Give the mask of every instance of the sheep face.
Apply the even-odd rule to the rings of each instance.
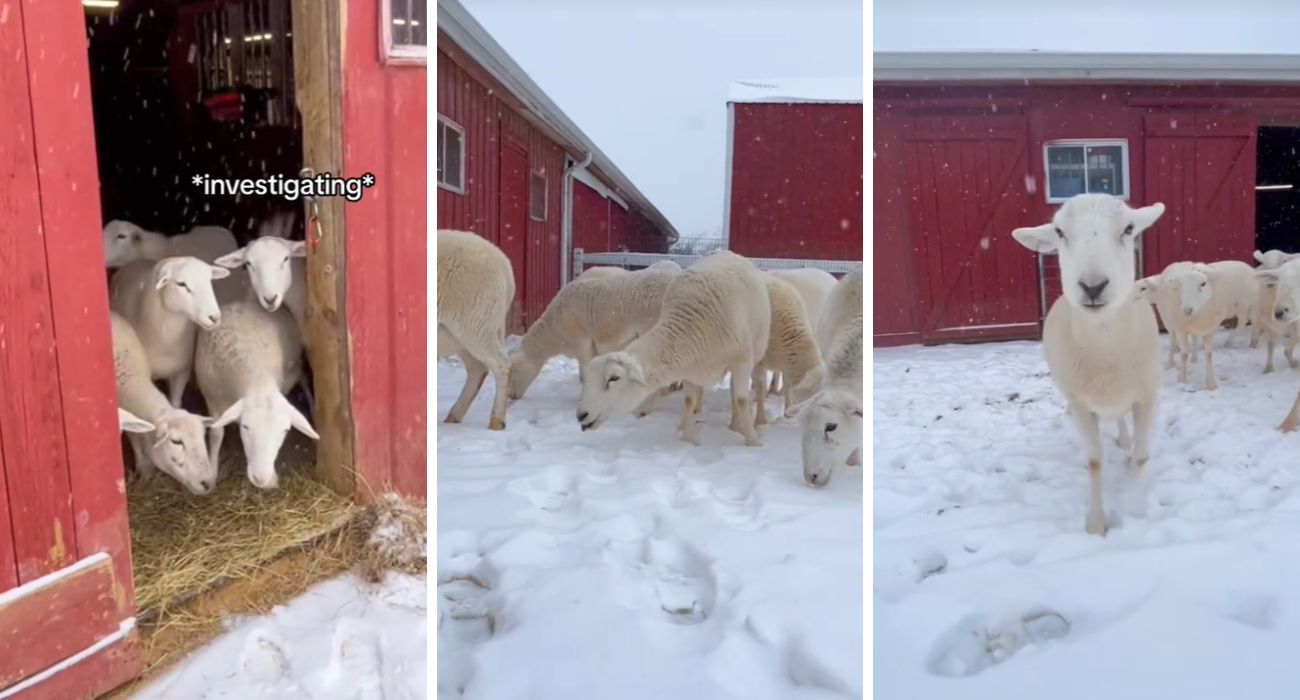
[[[1258,270],[1256,275],[1264,286],[1276,286],[1276,299],[1273,309],[1273,316],[1278,322],[1289,323],[1300,317],[1300,260],[1294,260],[1283,263],[1277,270]]]
[[[510,355],[509,386],[508,397],[512,400],[519,400],[535,380],[540,373],[542,365],[529,357],[521,351],[517,350]]]
[[[119,425],[119,430],[132,433],[149,433],[155,430],[154,424],[139,417],[119,407],[118,409]]]
[[[312,439],[320,438],[309,422],[281,393],[273,391],[265,393],[249,395],[237,401],[212,423],[212,428],[222,428],[238,420],[241,440],[247,460],[247,472],[250,482],[259,489],[272,489],[278,487],[278,477],[275,467],[276,458],[290,429],[295,428]]]
[[[1157,302],[1160,286],[1160,276],[1156,275],[1140,279],[1135,283],[1134,294],[1135,298],[1143,300],[1153,304]]]
[[[106,266],[110,268],[118,267],[138,259],[140,247],[143,243],[143,230],[138,226],[128,221],[114,220],[107,223],[103,230],[103,238]]]
[[[215,485],[219,465],[210,463],[206,449],[204,418],[179,409],[171,408],[158,419],[148,453],[151,460],[156,467],[174,478],[196,495],[208,494]]]
[[[631,412],[651,395],[655,389],[646,384],[642,368],[639,362],[626,352],[612,352],[593,358],[582,379],[582,386],[577,411],[577,419],[583,431],[595,429],[611,418]]]
[[[291,259],[306,257],[306,246],[304,241],[291,241],[275,236],[262,236],[245,247],[217,259],[214,263],[225,268],[236,269],[242,266],[246,268],[259,304],[268,311],[275,312],[281,305],[293,281]]]
[[[1135,247],[1138,236],[1163,214],[1165,207],[1160,203],[1137,209],[1130,208],[1120,198],[1103,194],[1080,194],[1065,202],[1056,212],[1051,223],[1013,230],[1012,234],[1021,245],[1040,254],[1058,254],[1064,297],[1069,303],[1089,314],[1108,315],[1128,301],[1133,290],[1135,274]]]
[[[1274,249],[1266,252],[1255,250],[1253,255],[1255,259],[1259,264],[1259,269],[1264,270],[1272,270],[1277,269],[1287,262],[1300,256],[1300,253],[1286,253],[1282,251]]]
[[[163,307],[173,313],[183,315],[205,330],[210,330],[220,324],[221,314],[212,284],[213,280],[226,278],[231,274],[228,269],[211,265],[193,257],[172,257],[160,261],[155,268],[155,288],[160,291]]]
[[[853,391],[844,387],[831,386],[823,389],[801,413],[803,471],[806,482],[815,487],[823,486],[828,482],[835,467],[846,463],[852,453],[862,446],[862,401]]]
[[[1171,276],[1169,282],[1177,291],[1182,313],[1189,316],[1195,313],[1205,306],[1212,296],[1212,286],[1204,265],[1195,265],[1190,268],[1182,270]]]

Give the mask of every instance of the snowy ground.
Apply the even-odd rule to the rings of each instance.
[[[573,361],[553,359],[523,399],[511,404],[504,433],[485,430],[494,385],[489,378],[462,425],[438,425],[438,453],[439,698],[573,700],[762,700],[860,697],[862,689],[862,470],[839,470],[825,489],[803,485],[796,425],[785,419],[761,431],[762,448],[746,448],[739,435],[726,430],[728,395],[715,389],[707,395],[699,448],[675,438],[682,400],[674,396],[641,421],[630,417],[583,434],[574,416],[579,386]],[[462,387],[465,372],[455,363],[438,364],[439,420]]]
[[[266,616],[237,621],[229,631],[133,697],[139,700],[252,700],[269,697],[278,700],[415,700],[427,697],[426,640],[426,578],[391,573],[381,586],[365,584],[350,575],[322,583]]]
[[[1222,349],[1223,333],[1213,357],[1221,388],[1204,391],[1204,364],[1192,365],[1189,385],[1177,385],[1175,370],[1166,370],[1153,435],[1152,458],[1143,477],[1131,474],[1115,442],[1116,426],[1106,426],[1105,504],[1112,529],[1104,539],[1083,534],[1088,482],[1079,439],[1052,384],[1037,342],[881,350],[874,352],[874,663],[876,696],[882,700],[1000,698],[1051,698],[1058,700],[1297,698],[1300,685],[1300,435],[1276,432],[1300,386],[1300,372],[1288,368],[1278,351],[1276,373],[1262,376],[1264,349]]]

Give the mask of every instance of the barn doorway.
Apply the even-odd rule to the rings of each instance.
[[[261,224],[292,213],[292,225],[278,233],[291,240],[305,240],[306,203],[272,196],[210,196],[192,181],[196,175],[223,178],[297,177],[305,164],[304,144],[312,138],[298,106],[302,100],[325,102],[337,92],[338,70],[316,68],[307,82],[295,57],[327,45],[328,15],[337,21],[337,3],[308,0],[126,0],[84,6],[102,221],[126,220],[148,231],[174,236],[201,225],[227,228],[241,248],[262,233]],[[341,250],[311,250],[304,282],[309,286],[307,339],[312,346],[306,384],[314,387],[312,403],[297,386],[287,396],[323,438],[320,443],[290,429],[276,461],[279,489],[254,489],[247,478],[238,424],[226,428],[216,489],[198,497],[164,474],[145,481],[128,475],[127,494],[137,605],[146,623],[175,604],[226,580],[248,575],[282,552],[297,547],[343,522],[353,509],[351,465],[321,458],[322,443],[347,446],[352,427],[338,375],[347,371],[336,349],[344,319],[331,304],[335,292],[315,289],[313,256],[330,255],[329,265],[341,273]],[[198,415],[211,415],[192,377],[181,406]],[[320,200],[321,219],[327,219],[336,206]],[[130,466],[135,457],[123,438],[124,462]]]
[[[1259,128],[1257,143],[1256,172],[1256,248],[1261,251],[1276,249],[1286,252],[1300,252],[1300,126],[1268,126]]]

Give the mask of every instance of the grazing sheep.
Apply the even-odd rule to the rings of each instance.
[[[113,219],[104,226],[103,233],[106,267],[117,268],[137,260],[157,261],[167,257],[194,257],[209,263],[239,247],[234,236],[228,229],[217,226],[198,226],[185,233],[169,237],[161,233],[146,230],[131,222]]]
[[[827,338],[821,346],[826,368],[826,382],[800,414],[803,471],[806,482],[815,487],[827,484],[837,464],[861,464],[862,424],[863,321],[862,311],[863,301],[862,283],[863,267],[859,265],[843,277],[829,295],[818,324],[819,332]]]
[[[169,257],[156,262],[144,260],[134,261],[120,268],[111,281],[110,308],[131,322],[145,349],[153,379],[166,379],[169,387],[169,399],[173,406],[179,407],[192,371],[195,339],[198,328],[211,329],[221,322],[221,313],[211,282],[230,276],[230,271],[192,257]]]
[[[246,460],[248,480],[259,489],[274,489],[279,484],[274,462],[291,427],[313,439],[320,438],[309,422],[283,395],[300,380],[302,347],[297,325],[292,315],[284,308],[271,313],[252,301],[242,301],[224,306],[222,324],[199,334],[194,360],[196,381],[211,413],[216,417],[208,429],[208,459],[218,465],[226,425],[238,421]]]
[[[1149,439],[1160,380],[1159,341],[1155,316],[1148,302],[1133,295],[1135,283],[1135,246],[1139,235],[1157,221],[1166,208],[1160,202],[1134,210],[1117,197],[1100,194],[1080,194],[1062,204],[1049,224],[1013,230],[1012,234],[1019,244],[1039,254],[1058,253],[1063,295],[1054,303],[1044,322],[1043,341],[1046,360],[1054,382],[1068,404],[1070,415],[1085,443],[1091,490],[1085,525],[1086,533],[1102,535],[1106,532],[1101,489],[1101,449],[1100,420],[1120,420],[1131,411],[1134,425],[1132,455],[1134,465],[1140,470],[1149,458]]]
[[[815,325],[820,318],[826,299],[837,284],[836,278],[826,271],[816,268],[799,268],[783,270],[772,270],[771,274],[792,285],[797,291],[804,306],[807,319]],[[780,372],[773,372],[768,393],[775,394],[780,393],[783,380]]]
[[[118,409],[119,427],[119,432],[140,433],[146,433],[153,432],[156,428],[152,423],[141,418],[119,407]]]
[[[510,398],[516,400],[523,396],[551,357],[562,354],[577,359],[581,380],[591,359],[596,355],[620,349],[655,325],[666,289],[679,270],[647,269],[615,276],[578,279],[563,287],[525,334],[510,357]]]
[[[1276,270],[1257,270],[1255,274],[1259,280],[1266,284],[1274,284],[1275,301],[1270,314],[1275,323],[1293,325],[1300,321],[1300,260],[1292,260],[1284,263]],[[1300,392],[1286,417],[1277,429],[1283,432],[1291,432],[1300,427]]]
[[[437,236],[438,332],[437,349],[439,358],[458,354],[466,369],[466,382],[460,395],[445,418],[446,423],[460,423],[488,373],[492,374],[496,387],[488,428],[492,430],[505,429],[506,404],[510,366],[503,348],[506,321],[515,293],[515,280],[510,260],[500,249],[482,237],[470,232],[439,230]]]
[[[1232,334],[1244,329],[1244,320],[1253,312],[1258,286],[1253,269],[1240,261],[1221,261],[1207,265],[1198,263],[1174,271],[1161,282],[1161,296],[1169,300],[1178,299],[1180,314],[1174,310],[1169,320],[1178,333],[1182,359],[1178,382],[1187,383],[1190,335],[1199,338],[1206,353],[1206,386],[1210,391],[1217,388],[1212,362],[1214,338],[1225,319],[1238,318],[1238,327]]]
[[[118,313],[111,313],[111,334],[120,423],[128,430],[128,439],[134,453],[136,473],[142,478],[150,478],[156,468],[170,475],[196,495],[206,494],[214,487],[217,477],[217,465],[209,462],[204,447],[204,429],[207,419],[173,406],[153,384],[145,350],[132,325]],[[127,426],[122,414],[145,418],[152,425],[149,431],[141,430],[142,425]],[[143,432],[153,432],[153,437],[146,437]]]
[[[765,406],[766,394],[765,380],[768,369],[789,379],[783,388],[785,416],[792,415],[793,407],[810,397],[823,382],[825,375],[825,366],[815,341],[813,328],[799,293],[793,285],[774,275],[764,273],[772,317],[766,353],[755,368],[752,380],[755,405],[755,425],[764,425],[767,421]]]
[[[665,293],[657,324],[621,350],[593,357],[583,378],[576,418],[584,431],[598,428],[606,421],[633,410],[658,389],[680,379],[687,387],[681,430],[681,439],[696,443],[695,416],[703,396],[703,389],[727,374],[731,375],[732,427],[745,436],[745,445],[760,446],[749,405],[749,387],[754,367],[765,355],[771,321],[770,303],[763,276],[748,260],[726,250],[706,256],[672,278]]]

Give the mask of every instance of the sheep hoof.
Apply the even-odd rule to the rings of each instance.
[[[1085,528],[1086,533],[1092,535],[1105,536],[1107,532],[1107,528],[1104,516],[1100,513],[1091,513],[1086,517]]]
[[[1279,432],[1287,433],[1295,431],[1300,425],[1300,421],[1295,416],[1289,415],[1278,428]]]
[[[449,415],[444,419],[444,423],[449,424],[458,424],[461,422],[461,418]]]
[[[1148,457],[1142,457],[1140,458],[1135,458],[1132,460],[1132,464],[1134,471],[1140,474],[1143,470],[1148,461]]]
[[[1263,373],[1263,374],[1267,374],[1271,373],[1275,370],[1274,369],[1272,365],[1269,365],[1264,368]]]
[[[761,447],[762,443],[759,439],[755,437],[756,438],[746,438],[745,445],[751,447]]]
[[[493,419],[489,421],[488,430],[500,431],[505,429],[506,425],[505,421],[501,419]]]

